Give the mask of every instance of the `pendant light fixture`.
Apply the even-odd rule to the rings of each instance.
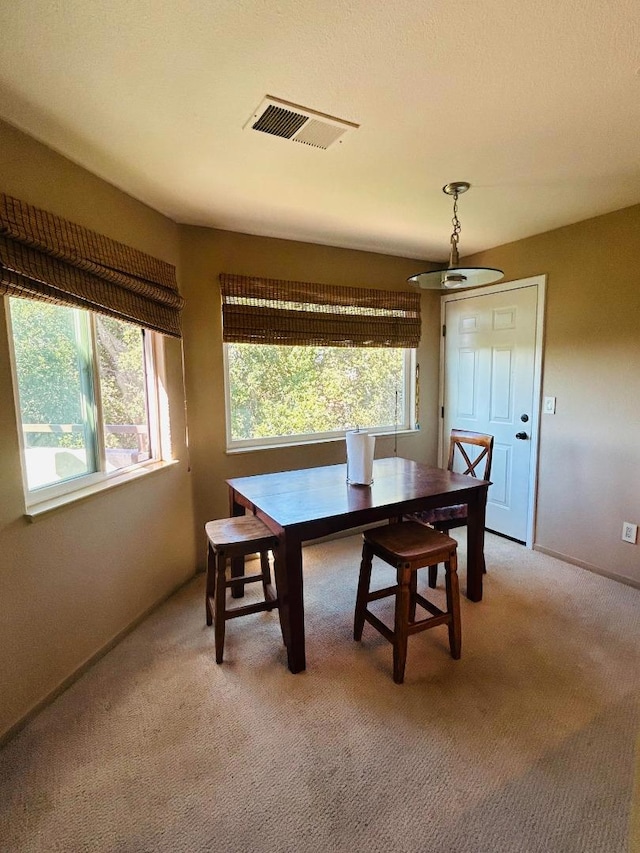
[[[424,289],[446,289],[475,287],[490,284],[501,280],[504,276],[504,272],[498,269],[477,267],[473,268],[459,267],[459,258],[458,245],[461,225],[457,215],[458,196],[471,188],[469,182],[453,182],[443,186],[443,193],[453,197],[453,230],[450,240],[451,246],[449,264],[447,268],[419,273],[410,277],[407,281]]]

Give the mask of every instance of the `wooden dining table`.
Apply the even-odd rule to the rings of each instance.
[[[373,523],[399,519],[410,512],[465,503],[468,507],[466,596],[473,601],[481,601],[484,564],[484,527],[487,492],[490,482],[424,465],[409,459],[391,457],[374,460],[372,486],[348,485],[345,464],[334,465],[227,479],[231,515],[240,515],[250,511],[259,517],[278,537],[275,570],[281,622],[290,671],[296,673],[306,669],[304,618],[302,542]],[[232,573],[242,574],[241,567],[232,565]],[[233,594],[242,595],[241,586]]]

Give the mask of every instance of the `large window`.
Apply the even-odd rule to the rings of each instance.
[[[342,436],[349,429],[362,428],[380,433],[415,428],[415,352],[421,333],[420,297],[418,293],[284,280],[220,273],[225,367],[227,445],[229,449],[322,440]]]
[[[343,435],[347,429],[364,428],[380,433],[412,428],[415,359],[412,350],[396,348],[296,346],[229,343],[225,345],[227,385],[227,441],[230,449],[280,443],[308,441]]]
[[[19,421],[21,427],[25,486],[30,504],[106,479],[158,456],[157,408],[151,339],[153,334],[134,325],[79,309],[13,297],[8,299]]]

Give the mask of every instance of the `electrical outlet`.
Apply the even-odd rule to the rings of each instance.
[[[555,414],[556,410],[556,400],[555,396],[544,396],[543,411],[546,414]]]
[[[638,527],[637,524],[629,523],[631,522],[623,522],[622,537],[621,537],[623,541],[635,544],[637,540],[637,531]]]

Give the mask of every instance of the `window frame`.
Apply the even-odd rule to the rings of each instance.
[[[228,347],[235,344],[223,342],[223,361],[226,453],[232,453],[280,447],[295,446],[344,440],[347,430],[337,430],[320,433],[298,434],[279,436],[260,437],[251,439],[233,439],[231,433],[231,414]],[[417,350],[404,348],[403,398],[404,402],[402,415],[398,417],[398,424],[392,425],[365,427],[366,431],[377,436],[416,432],[419,428],[417,419],[416,402],[416,389],[418,377]],[[257,343],[250,346],[266,346],[270,345]]]
[[[60,482],[36,488],[30,488],[27,475],[26,450],[20,402],[20,397],[10,301],[12,297],[7,294],[4,298],[16,424],[19,446],[24,497],[27,510],[36,509],[40,505],[47,505],[59,499],[70,499],[126,480],[165,459],[163,451],[162,418],[159,395],[161,339],[161,334],[139,326],[142,335],[150,454],[150,458],[110,472],[106,471],[106,453],[97,344],[96,321],[96,312],[74,306],[62,306],[78,312],[75,317],[81,326],[77,333],[83,361],[90,362],[82,365],[81,372],[87,374],[88,382],[91,386],[91,398],[85,420],[93,434],[92,447],[87,447],[87,453],[92,455],[96,470],[68,478]]]

